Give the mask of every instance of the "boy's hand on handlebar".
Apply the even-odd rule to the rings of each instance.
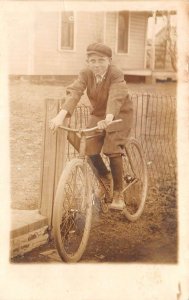
[[[114,116],[111,114],[107,114],[105,119],[100,121],[97,123],[98,129],[102,130],[106,129],[109,124],[113,121]]]
[[[107,128],[107,126],[112,122],[105,120],[107,119],[103,120],[102,120],[97,123],[98,129],[103,130]]]
[[[55,132],[58,128],[60,126],[61,126],[66,116],[67,112],[68,111],[62,110],[57,114],[57,116],[50,120],[49,123],[49,130],[50,128],[53,132],[54,134]]]
[[[49,123],[49,127],[53,132],[53,133],[57,130],[60,125],[62,125],[63,122],[62,118],[61,118],[58,116],[56,116],[56,117],[50,120]]]

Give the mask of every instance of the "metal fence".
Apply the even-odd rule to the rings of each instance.
[[[162,95],[146,94],[138,95],[140,94],[133,94],[132,97],[134,108],[135,115],[134,116],[134,122],[133,126],[132,135],[136,137],[139,141],[145,154],[146,159],[148,168],[149,178],[152,181],[160,179],[160,180],[175,179],[176,177],[176,101],[175,97]]]
[[[137,94],[139,93],[130,95],[134,106],[134,120],[131,135],[135,137],[140,143],[144,152],[148,169],[149,183],[153,184],[159,181],[170,180],[176,180],[176,101],[175,97],[171,96],[151,94]],[[71,119],[71,125],[74,127],[85,127],[89,114],[89,107],[82,105],[75,110],[75,113]],[[69,143],[67,146],[67,160],[78,154]]]

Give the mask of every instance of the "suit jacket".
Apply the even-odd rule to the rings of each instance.
[[[117,124],[113,124],[108,127],[107,131],[117,131],[123,130],[127,127],[131,127],[133,111],[132,101],[130,99],[127,88],[123,73],[114,65],[109,65],[109,66],[102,82],[97,85],[96,83],[96,79],[92,71],[88,68],[83,69],[79,74],[78,78],[72,84],[67,87],[66,92],[66,100],[62,108],[68,111],[68,115],[71,116],[76,106],[84,92],[86,89],[92,108],[90,112],[91,116],[88,127],[92,127],[96,125],[97,121],[101,120],[105,118],[106,114],[113,114],[115,119],[121,118],[124,122]]]

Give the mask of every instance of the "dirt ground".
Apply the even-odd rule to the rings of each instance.
[[[93,214],[93,220],[91,233],[87,249],[82,259],[85,262],[117,262],[160,263],[177,263],[177,212],[176,189],[176,181],[169,178],[162,183],[157,181],[149,190],[144,212],[139,220],[134,223],[129,222],[120,213],[114,212],[110,212],[106,215],[101,215],[95,208]],[[11,182],[12,200],[11,204],[12,208],[23,209],[35,209],[39,206],[41,153],[42,151],[42,140],[44,116],[44,100],[47,98],[62,98],[65,87],[58,85],[33,84],[26,81],[11,81],[9,90],[10,98],[10,132],[11,166]],[[156,84],[158,85],[128,84],[130,92],[135,92],[139,91],[175,95],[176,93],[176,85],[172,83],[162,84]],[[45,246],[21,257],[15,258],[13,262],[50,262],[59,261],[40,254],[42,251],[54,249],[53,240]]]

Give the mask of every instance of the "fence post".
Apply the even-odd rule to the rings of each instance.
[[[49,129],[49,120],[56,116],[59,110],[60,104],[60,100],[56,99],[45,99],[45,118],[43,144],[42,158],[41,173],[41,179],[40,190],[41,194],[40,209],[40,213],[48,218],[48,224],[51,228],[52,223],[53,209],[54,198],[57,184],[62,170],[64,166],[66,157],[66,133],[63,131],[59,131],[54,134]]]

